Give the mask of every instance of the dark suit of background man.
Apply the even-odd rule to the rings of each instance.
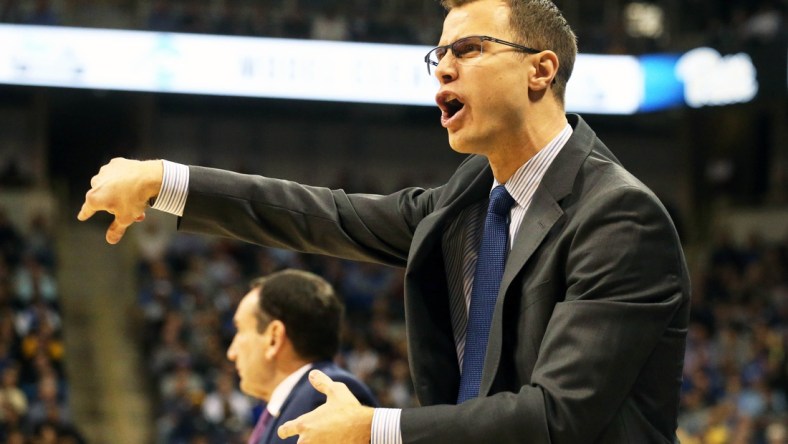
[[[326,396],[315,390],[307,381],[307,374],[312,369],[319,369],[336,381],[343,382],[363,404],[373,406],[377,404],[368,388],[356,378],[333,363],[332,358],[338,352],[341,320],[343,309],[330,284],[317,275],[303,271],[285,270],[256,280],[251,289],[239,304],[234,319],[236,333],[227,352],[228,359],[234,362],[240,377],[242,392],[268,403],[249,439],[249,444],[296,443],[296,438],[281,440],[276,433],[277,426],[311,411],[325,403]]]
[[[317,372],[310,382],[329,396],[326,406],[280,427],[281,436],[299,435],[309,442],[378,443],[669,443],[675,440],[681,374],[688,318],[689,282],[682,249],[671,219],[654,194],[625,169],[580,116],[564,114],[564,93],[577,52],[575,36],[556,6],[547,0],[444,0],[447,13],[439,46],[424,59],[441,85],[436,98],[452,149],[469,155],[445,185],[432,189],[408,188],[387,196],[351,194],[274,179],[156,161],[113,160],[94,178],[79,217],[83,221],[100,209],[116,214],[106,239],[115,244],[133,222],[143,220],[149,199],[156,197],[154,207],[181,215],[180,230],[228,236],[259,244],[405,267],[406,315],[410,363],[415,390],[422,407],[402,410],[368,409],[358,406],[347,392]]]

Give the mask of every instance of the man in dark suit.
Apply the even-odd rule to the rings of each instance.
[[[345,384],[350,392],[364,405],[373,406],[378,405],[368,388],[354,376],[333,363],[332,358],[338,352],[341,320],[343,309],[330,284],[320,277],[305,271],[285,270],[257,279],[239,304],[234,319],[236,333],[226,355],[235,365],[241,379],[241,388],[244,393],[265,401],[266,405],[249,439],[249,444],[296,443],[296,438],[280,439],[276,432],[279,425],[312,411],[326,402],[326,396],[313,388],[308,381],[308,373],[312,370],[319,370],[334,380]]]
[[[382,443],[665,443],[674,442],[689,304],[688,275],[679,238],[665,209],[651,191],[627,172],[581,117],[564,113],[564,93],[576,55],[575,35],[553,3],[546,0],[444,0],[448,10],[440,45],[425,57],[429,71],[441,82],[437,100],[452,149],[470,155],[445,185],[432,189],[409,188],[388,196],[356,195],[279,180],[157,161],[113,160],[94,178],[79,217],[83,221],[100,209],[116,215],[107,233],[108,242],[117,243],[129,225],[144,218],[148,200],[155,198],[153,207],[180,215],[181,230],[229,236],[260,244],[404,267],[409,355],[415,389],[422,407],[402,410],[367,409],[354,404],[347,391],[317,371],[310,382],[329,397],[325,406],[279,428],[280,436],[300,435],[305,442]]]

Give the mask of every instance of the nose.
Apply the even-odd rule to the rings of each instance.
[[[227,350],[227,351],[226,355],[228,360],[234,363],[237,357],[237,353],[235,351],[235,338],[234,338]]]
[[[441,85],[449,83],[456,80],[458,73],[456,67],[456,60],[450,50],[439,62],[437,66],[434,69],[434,75],[439,81]]]

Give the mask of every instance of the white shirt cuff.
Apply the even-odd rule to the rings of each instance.
[[[163,175],[162,184],[158,196],[151,206],[154,209],[179,216],[183,215],[184,210],[188,193],[189,177],[189,170],[188,166],[172,162],[163,159]]]
[[[398,409],[374,408],[371,435],[371,444],[402,444],[402,439],[400,427],[400,419],[402,410]]]

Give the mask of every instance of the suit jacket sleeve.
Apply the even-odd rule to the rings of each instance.
[[[307,186],[289,181],[234,173],[222,170],[191,166],[189,192],[183,217],[179,221],[179,229],[196,233],[226,236],[261,245],[397,266],[405,266],[414,230],[420,220],[431,211],[440,189],[426,190],[418,188],[409,188],[390,195],[347,194],[341,190]]]
[[[631,409],[631,397],[640,375],[661,341],[683,341],[685,320],[679,319],[687,297],[686,275],[680,244],[667,214],[652,194],[637,185],[624,185],[585,197],[584,205],[567,222],[554,253],[561,256],[559,275],[564,277],[565,298],[556,304],[544,335],[530,382],[517,392],[506,392],[472,400],[458,406],[443,405],[403,410],[401,425],[404,443],[542,443],[629,442],[624,439],[600,439],[611,422],[621,420],[623,412],[630,410],[634,421],[640,421],[644,413]],[[662,370],[674,375],[682,357],[671,356]],[[667,442],[667,438],[656,435],[637,442]]]

